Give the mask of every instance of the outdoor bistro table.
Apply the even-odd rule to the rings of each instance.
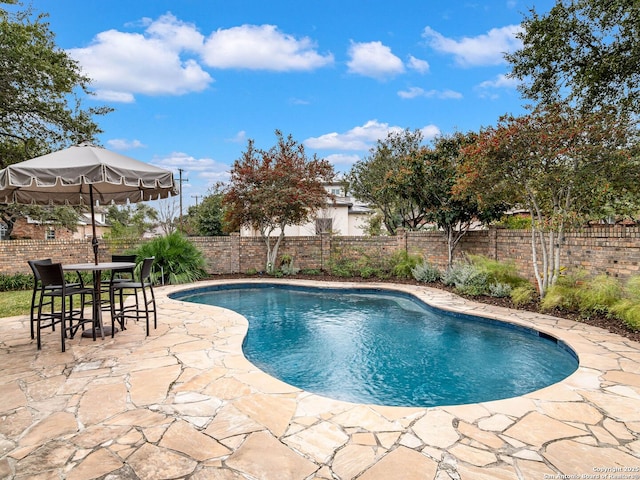
[[[89,263],[67,264],[62,265],[64,271],[91,271],[93,275],[94,296],[92,316],[93,314],[93,327],[101,336],[103,340],[106,335],[111,335],[111,327],[103,325],[102,319],[101,298],[101,278],[103,270],[112,270],[131,269],[137,265],[133,262],[101,262],[99,263]],[[82,333],[82,337],[92,337],[93,333],[89,330]]]

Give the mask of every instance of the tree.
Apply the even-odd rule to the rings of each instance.
[[[163,284],[178,284],[194,282],[207,276],[206,267],[206,260],[203,253],[187,238],[177,230],[168,235],[160,236],[142,244],[136,249],[135,253],[138,258],[145,258],[154,257],[153,268],[151,277],[154,282]]]
[[[565,105],[538,106],[531,114],[520,117],[502,116],[497,126],[483,129],[474,144],[463,149],[464,160],[461,166],[461,180],[456,187],[457,191],[472,191],[481,202],[506,200],[518,201],[529,210],[532,218],[531,240],[533,268],[541,297],[558,280],[561,266],[560,261],[565,232],[595,216],[600,216],[607,205],[613,205],[617,199],[635,199],[636,205],[639,193],[637,187],[639,167],[637,144],[637,130],[627,117],[618,114],[614,107],[590,113],[582,113]]]
[[[58,206],[44,207],[33,205],[28,205],[13,204],[9,205],[0,205],[0,219],[7,227],[6,236],[11,237],[14,226],[19,218],[29,217],[34,220],[41,223],[56,227],[63,227],[75,232],[77,228],[79,213],[77,209],[69,206]]]
[[[213,188],[210,194],[204,197],[199,205],[189,207],[187,223],[191,227],[193,234],[203,236],[221,236],[225,234],[224,206],[223,205],[224,193],[220,190],[220,186]]]
[[[309,221],[317,210],[323,208],[332,197],[324,187],[324,183],[332,181],[334,175],[333,166],[327,161],[316,157],[308,158],[303,145],[296,142],[290,134],[286,139],[280,131],[276,129],[277,144],[268,150],[255,149],[253,140],[248,141],[247,150],[243,153],[241,158],[235,161],[231,170],[230,184],[224,196],[225,219],[231,231],[247,226],[258,231],[267,248],[266,271],[270,273],[274,271],[279,246],[285,235],[285,227],[299,224]]]
[[[82,109],[81,94],[89,94],[90,79],[82,74],[80,66],[66,52],[55,45],[55,39],[44,14],[33,16],[30,10],[11,13],[0,7],[0,131],[1,167],[5,168],[8,157],[13,162],[53,151],[84,140],[93,140],[100,131],[92,117],[108,113],[111,109],[103,107]]]
[[[454,188],[458,180],[458,169],[460,150],[475,141],[476,135],[472,133],[465,134],[457,133],[452,135],[439,137],[433,141],[433,148],[423,147],[410,153],[401,161],[401,168],[388,177],[387,184],[389,189],[395,190],[396,194],[415,206],[415,211],[420,213],[425,222],[435,223],[445,236],[448,248],[448,267],[452,266],[455,248],[474,223],[480,221],[487,222],[497,217],[503,210],[503,204],[494,205],[487,203],[481,208],[476,198],[464,189],[454,194]]]
[[[586,112],[605,106],[615,105],[622,111],[640,113],[639,98],[640,72],[638,68],[640,59],[640,9],[636,0],[557,0],[556,5],[545,15],[540,15],[532,8],[522,22],[523,30],[518,36],[523,44],[522,48],[505,56],[512,66],[510,76],[522,80],[521,91],[525,98],[548,104],[568,100]]]
[[[171,197],[169,198],[163,199],[157,202],[156,217],[158,227],[160,228],[164,235],[169,235],[177,230],[176,219],[179,215],[179,207],[175,197]]]
[[[94,140],[100,129],[93,119],[97,115],[107,114],[111,109],[103,107],[82,109],[81,95],[89,94],[90,79],[81,74],[80,66],[67,53],[56,46],[54,35],[50,30],[44,14],[33,16],[30,10],[11,13],[0,6],[0,168],[86,140]],[[15,219],[26,214],[25,208],[17,205],[1,205],[0,216],[11,232]],[[52,221],[63,224],[67,221],[54,216]],[[0,0],[0,4],[16,4],[17,2]]]
[[[388,233],[394,236],[398,227],[413,229],[419,228],[424,219],[424,213],[413,203],[411,198],[407,198],[399,194],[397,189],[389,184],[388,179],[400,171],[406,158],[418,151],[423,140],[423,135],[419,130],[411,131],[407,129],[402,132],[389,132],[387,138],[383,140],[378,140],[376,147],[372,148],[368,157],[354,164],[347,176],[350,190],[355,197],[369,204],[382,212],[383,222]]]
[[[137,203],[133,209],[131,205],[118,206],[116,205],[111,205],[108,210],[106,216],[107,220],[111,223],[111,229],[104,237],[110,239],[141,239],[145,233],[151,231],[156,225],[158,214],[155,209],[144,203]]]

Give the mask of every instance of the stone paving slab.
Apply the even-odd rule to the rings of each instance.
[[[190,479],[280,479],[386,479],[455,480],[497,479],[536,480],[556,478],[640,478],[640,344],[591,326],[547,316],[474,303],[443,291],[417,286],[296,281],[287,283],[314,286],[388,288],[410,293],[434,306],[448,310],[476,314],[539,329],[564,341],[580,355],[579,369],[564,381],[521,397],[477,404],[428,408],[385,407],[347,403],[304,392],[265,374],[245,359],[240,348],[247,330],[246,318],[228,310],[172,300],[166,295],[187,287],[157,287],[159,326],[146,338],[143,323],[130,323],[126,330],[104,340],[78,337],[69,341],[63,354],[56,333],[44,333],[41,352],[29,337],[28,317],[0,318],[0,479],[129,479],[133,480]]]

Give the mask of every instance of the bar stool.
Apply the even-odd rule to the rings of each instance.
[[[92,288],[66,282],[61,263],[35,263],[34,266],[38,273],[41,285],[40,296],[36,321],[37,349],[41,350],[41,329],[51,325],[55,331],[55,325],[60,324],[62,352],[65,352],[65,340],[68,332],[72,339],[80,327],[84,328],[85,323],[90,323],[93,333],[93,339],[96,339],[94,319],[85,317],[85,307],[92,304],[94,300],[94,292]],[[80,296],[80,304],[78,310],[74,310],[73,302],[74,296]],[[42,308],[49,305],[52,311],[44,313]],[[49,322],[43,325],[42,321]],[[67,309],[67,299],[69,304]]]
[[[33,288],[31,300],[30,319],[30,329],[31,339],[35,339],[35,325],[38,308],[41,302],[42,293],[44,289],[41,281],[39,272],[36,268],[36,264],[51,264],[53,260],[49,259],[30,260],[27,262],[33,273]],[[42,305],[42,307],[50,306],[53,310],[53,304],[50,300],[47,303]],[[51,326],[55,332],[55,323],[40,326],[44,328]],[[41,317],[40,322],[45,319]]]
[[[112,269],[111,272],[110,278],[101,282],[101,296],[100,301],[102,310],[107,311],[111,311],[110,290],[112,285],[117,282],[130,281],[128,282],[135,281],[135,272],[134,274],[135,267],[131,268],[126,268]],[[114,254],[111,258],[111,262],[123,262],[136,263],[137,257],[136,255],[124,255]],[[103,300],[103,294],[107,294],[108,298]]]
[[[39,272],[36,268],[36,264],[52,264],[52,258],[45,258],[47,259],[29,260],[27,262],[33,273],[33,288],[31,301],[30,318],[30,329],[31,339],[35,339],[35,330],[36,318],[42,294],[45,289],[41,281]],[[53,310],[53,303],[51,297],[43,302],[42,307],[48,307],[52,311],[49,313],[41,313],[41,328],[52,327],[52,330],[55,331],[55,323],[52,322],[48,324],[42,325],[42,321],[50,321]],[[84,286],[81,276],[78,273],[79,283],[66,284],[69,286]]]
[[[125,324],[127,319],[133,319],[137,321],[144,317],[146,321],[146,335],[149,336],[150,322],[150,314],[153,314],[154,322],[154,329],[157,328],[157,316],[156,305],[152,281],[150,277],[152,267],[155,257],[150,257],[144,259],[140,268],[139,279],[132,281],[120,281],[112,283],[110,291],[111,314],[112,326],[112,337],[115,331],[115,323],[117,320],[122,330],[126,329]],[[126,295],[131,295],[135,296],[135,304],[124,306],[124,299]],[[116,311],[116,295],[120,296],[118,307]],[[142,292],[142,305],[139,301],[138,294]]]

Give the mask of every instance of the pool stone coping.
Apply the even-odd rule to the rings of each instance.
[[[633,475],[640,464],[640,344],[589,325],[545,315],[475,303],[441,290],[414,285],[273,280],[267,281],[337,288],[385,288],[410,293],[437,308],[489,317],[538,330],[560,339],[576,351],[581,362],[577,371],[561,382],[521,397],[476,404],[432,408],[382,407],[336,401],[296,389],[260,371],[242,356],[241,345],[248,326],[244,317],[224,309],[172,300],[167,295],[187,286],[157,288],[159,327],[145,338],[143,322],[131,323],[126,331],[103,341],[77,337],[69,341],[67,353],[61,354],[57,335],[45,333],[40,353],[28,336],[28,317],[0,318],[0,479],[49,478],[86,479],[107,475],[136,479],[185,478],[271,479],[394,478],[399,474],[408,479],[539,479],[545,476],[605,474],[626,469]],[[201,286],[235,282],[226,280],[197,283]]]
[[[486,325],[515,330],[525,335],[537,336],[540,341],[548,341],[554,343],[555,347],[564,351],[576,362],[576,370],[579,363],[578,354],[565,342],[552,334],[539,330],[532,326],[525,325],[521,322],[515,322],[508,319],[501,320],[470,312],[462,312],[433,306],[417,295],[394,287],[387,288],[383,286],[371,287],[342,286],[336,287],[332,286],[333,282],[325,282],[329,285],[321,286],[313,286],[264,280],[257,282],[245,282],[238,280],[231,283],[220,283],[203,287],[195,287],[177,291],[168,295],[172,300],[208,305],[208,302],[201,302],[187,298],[195,295],[232,290],[263,288],[275,288],[282,287],[296,291],[324,292],[329,291],[346,294],[351,293],[369,295],[380,293],[386,293],[390,295],[415,301],[424,305],[433,313],[437,314],[441,312],[453,319],[458,319],[471,322],[480,322]],[[442,405],[399,405],[410,407],[429,408]],[[357,400],[345,400],[356,404]],[[304,387],[293,386],[304,391]],[[376,402],[376,406],[385,404]],[[546,387],[539,387],[538,390]]]

